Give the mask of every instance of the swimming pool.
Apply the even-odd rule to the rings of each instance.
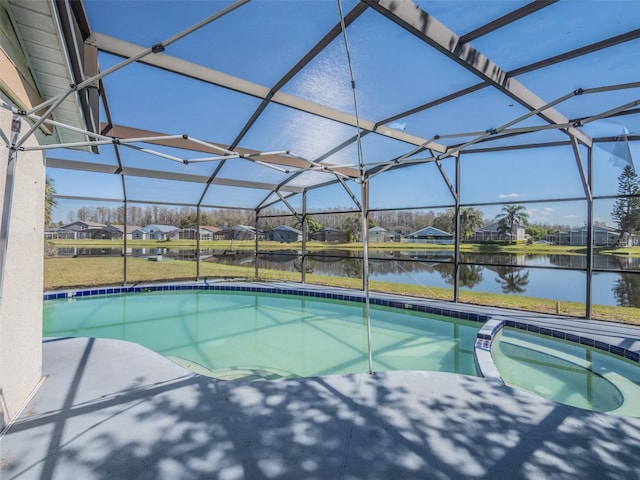
[[[640,416],[640,370],[637,363],[599,349],[543,335],[505,327],[495,337],[491,351],[494,362],[504,382],[509,385],[527,390],[553,401],[585,409],[622,415]]]
[[[364,317],[364,303],[268,293],[205,290],[181,291],[157,291],[49,300],[44,303],[44,335],[50,337],[76,336],[121,339],[141,344],[198,373],[224,379],[270,379],[286,377],[303,377],[367,372],[367,338]],[[375,371],[390,370],[427,370],[477,375],[474,358],[474,343],[482,323],[403,309],[372,305],[370,310],[373,342],[373,366]]]
[[[245,284],[200,284],[187,284],[105,288],[44,294],[44,337],[76,336],[120,339],[138,343],[197,373],[225,380],[262,380],[368,372],[366,323],[362,293],[338,289],[327,292],[321,290]],[[520,323],[502,314],[502,319],[485,315],[481,310],[394,296],[374,295],[371,299],[373,370],[423,370],[490,376],[553,401],[587,409],[623,415],[640,416],[640,375],[637,353],[562,331]],[[573,340],[560,342],[555,336]]]

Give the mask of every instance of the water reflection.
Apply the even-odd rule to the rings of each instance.
[[[612,289],[613,293],[616,297],[617,305],[622,306],[640,306],[640,275],[633,275],[621,274],[618,279],[614,283]]]
[[[524,293],[529,282],[529,270],[515,269],[507,267],[496,267],[495,270],[499,278],[495,280],[501,287],[503,293],[520,294]]]
[[[484,268],[478,265],[461,264],[458,269],[460,286],[471,289],[482,281],[484,277],[482,273]],[[432,266],[440,275],[446,284],[453,286],[455,282],[455,278],[454,269],[452,264],[443,264],[445,263]]]
[[[492,253],[478,252],[480,253],[461,253],[460,259],[462,263],[485,265],[499,264],[501,265],[554,267],[586,270],[587,260],[586,255]],[[369,255],[370,261],[381,260],[413,261],[433,263],[438,262],[453,262],[455,253],[451,250],[422,251],[418,250],[403,251],[371,251]],[[120,248],[48,247],[44,256],[65,256],[69,257],[86,256],[110,256],[123,255],[124,250]],[[605,270],[640,270],[640,258],[622,256],[594,254],[593,268]],[[156,248],[127,248],[127,254],[134,257],[142,257],[162,255],[168,258],[183,259],[196,259],[196,249],[158,247]],[[334,263],[346,259],[362,259],[362,250],[348,250],[329,249],[309,252],[309,257],[318,262]],[[253,251],[201,249],[201,258],[218,257],[221,261],[234,263],[236,258],[251,258],[255,256]],[[259,256],[271,262],[282,263],[295,260],[301,253],[297,250],[262,251]]]
[[[605,270],[640,270],[640,258],[618,256],[614,255],[593,255],[593,268]],[[580,255],[546,255],[550,265],[565,268],[586,269],[587,265],[587,257]]]
[[[88,256],[123,256],[123,248],[86,248],[64,247],[54,247],[52,248],[48,248],[45,252],[45,256],[52,257],[74,257],[72,258]]]
[[[459,284],[462,289],[484,292],[523,295],[560,301],[585,302],[587,257],[580,255],[540,255],[481,252],[461,254],[459,269]],[[454,255],[452,250],[400,251],[377,251],[370,254],[370,278],[374,280],[431,287],[452,288],[455,280]],[[600,272],[594,274],[592,299],[595,304],[640,307],[640,259],[620,256],[594,255],[594,268],[600,270],[625,270],[638,273]],[[356,278],[362,278],[362,251],[328,249],[310,252],[304,264],[307,272],[322,275]],[[299,250],[261,251],[257,258],[258,268],[301,273],[303,263]],[[201,249],[200,261],[230,265],[255,266],[256,256],[253,251]],[[196,260],[195,249],[162,248],[127,248],[127,255],[138,257],[161,255],[167,259]],[[46,256],[122,256],[123,248],[58,248],[45,251]],[[532,266],[545,268],[526,268]]]
[[[462,287],[471,289],[477,284],[483,281],[483,267],[476,265],[461,264],[459,268],[459,278],[460,286]],[[451,283],[453,286],[453,279],[451,279]]]

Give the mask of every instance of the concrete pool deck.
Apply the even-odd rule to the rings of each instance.
[[[536,396],[485,379],[445,373],[415,372],[394,372],[259,382],[226,382],[196,375],[140,346],[123,341],[81,338],[44,340],[44,361],[46,380],[0,442],[2,479],[261,479],[274,478],[309,479],[514,478],[595,479],[640,477],[640,418],[610,416],[554,404]]]
[[[621,417],[591,412],[556,404],[493,380],[443,373],[406,371],[255,382],[229,382],[199,376],[138,345],[118,340],[56,338],[43,341],[43,383],[0,441],[0,478],[7,479],[313,479],[535,478],[578,479],[640,478],[640,418]],[[635,349],[638,345],[637,330],[616,326],[607,336]],[[575,328],[597,338],[600,324],[575,320]],[[521,320],[534,317],[523,313]]]

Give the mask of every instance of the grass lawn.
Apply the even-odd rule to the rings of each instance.
[[[50,290],[121,284],[123,276],[123,259],[119,257],[83,257],[79,258],[45,258],[44,290]],[[191,261],[167,259],[159,262],[151,262],[144,258],[136,258],[128,257],[127,262],[127,284],[179,280],[194,280],[196,275],[196,263]],[[557,303],[552,300],[502,294],[464,291],[460,291],[460,301],[467,304],[485,305],[545,313],[556,313]],[[370,291],[400,294],[431,299],[453,300],[453,289],[410,285],[390,282],[370,281]],[[205,261],[200,264],[200,277],[231,279],[255,279],[254,267],[232,266],[219,264]],[[620,307],[593,305],[593,318],[636,324],[640,324],[640,308]],[[362,279],[312,274],[306,274],[306,283],[357,289],[362,289]],[[301,273],[261,269],[258,280],[301,281]],[[585,304],[572,302],[561,302],[559,306],[559,313],[565,315],[583,317],[585,313]]]

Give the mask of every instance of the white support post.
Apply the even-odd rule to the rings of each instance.
[[[306,282],[306,272],[307,254],[306,247],[308,230],[307,221],[307,190],[305,189],[302,194],[302,223],[301,227],[302,231],[302,248],[301,271],[301,281],[304,285]]]
[[[19,136],[22,124],[20,116],[14,114],[12,119],[11,134],[11,142],[6,173],[6,177],[2,194],[3,198],[1,222],[0,227],[0,309],[2,303],[5,270],[10,226],[11,212],[16,165],[17,161],[17,150],[15,146]]]
[[[201,254],[200,235],[201,213],[201,207],[197,204],[196,211],[196,254],[195,252],[196,258],[196,281],[200,281],[200,258]]]
[[[0,371],[0,430],[16,416],[42,377],[42,297],[44,225],[43,218],[45,203],[45,168],[42,156],[36,153],[21,152],[16,146],[20,136],[20,130],[26,127],[22,113],[0,110],[0,126],[9,136],[7,155],[0,159],[0,350],[3,362]],[[36,140],[32,136],[29,145]]]
[[[368,258],[368,220],[369,198],[368,184],[362,151],[361,136],[361,132],[356,91],[356,85],[351,58],[344,17],[342,10],[341,0],[337,0],[340,17],[342,33],[350,76],[354,105],[357,133],[357,149],[358,155],[359,177],[361,184],[362,208],[361,206],[362,218],[363,266],[363,288],[365,296],[365,313],[367,330],[368,348],[368,373],[373,375],[371,331]]]
[[[364,173],[361,182],[362,206],[362,231],[363,253],[363,288],[365,296],[365,312],[367,332],[368,356],[368,373],[373,374],[372,349],[372,340],[371,330],[370,307],[369,278],[369,267],[368,262],[369,258],[368,247],[369,238],[368,231],[368,218],[369,198],[368,183],[364,178]]]
[[[125,199],[123,203],[123,286],[127,284],[127,250],[128,244],[127,240],[128,224],[128,203],[125,195]]]
[[[254,227],[255,229],[255,253],[254,257],[255,265],[255,279],[257,280],[259,277],[259,267],[258,263],[259,249],[259,234],[258,230],[259,226],[259,214],[260,210],[256,208],[255,213]]]
[[[455,231],[454,258],[454,288],[453,301],[457,303],[459,302],[460,275],[460,252],[461,234],[460,230],[461,226],[460,217],[460,212],[461,208],[460,201],[461,195],[460,188],[461,184],[460,177],[461,167],[460,169],[461,158],[459,154],[455,159],[456,163],[456,168],[455,189],[454,193],[455,203]]]

